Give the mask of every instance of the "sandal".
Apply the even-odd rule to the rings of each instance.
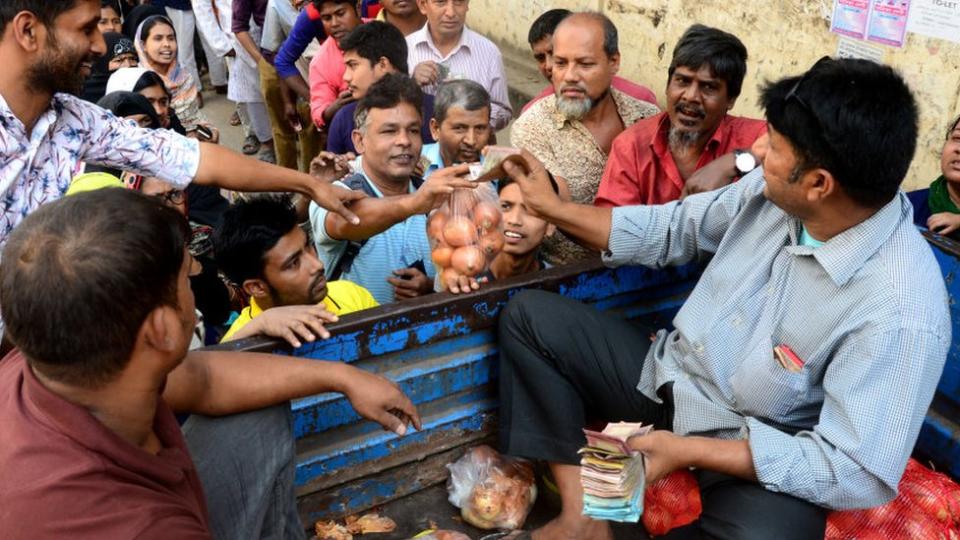
[[[232,126],[240,126],[241,124],[241,120],[239,115],[239,111],[235,109],[232,115],[229,120],[229,124]]]
[[[248,155],[253,155],[258,153],[262,145],[254,135],[248,135],[245,140],[242,150],[243,154]]]

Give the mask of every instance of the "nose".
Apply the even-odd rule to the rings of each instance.
[[[464,144],[470,147],[474,147],[476,143],[477,139],[476,129],[473,128],[468,129],[463,141]]]
[[[454,8],[453,1],[447,3],[447,5],[444,9],[443,16],[449,19],[452,19],[456,17],[456,12]]]
[[[396,141],[394,142],[399,146],[406,147],[411,145],[411,138],[408,130],[404,129],[400,129],[398,132]]]
[[[700,97],[699,85],[695,82],[691,82],[684,90],[681,96],[683,100],[693,102],[700,102],[699,95]]]
[[[99,29],[94,32],[93,40],[91,43],[90,52],[96,56],[103,56],[106,52],[106,44],[102,34]]]
[[[306,257],[307,262],[309,266],[310,275],[314,276],[318,274],[323,273],[325,268],[323,263],[315,254],[312,249],[307,250]]]
[[[521,213],[520,209],[516,206],[515,206],[503,214],[504,218],[504,223],[513,226],[518,227],[522,227],[522,220]]]

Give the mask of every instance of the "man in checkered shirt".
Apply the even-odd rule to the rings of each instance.
[[[867,508],[892,500],[939,380],[951,339],[946,289],[932,251],[912,224],[912,208],[900,188],[916,147],[917,106],[908,87],[893,69],[867,61],[824,59],[804,74],[767,85],[761,96],[770,131],[762,166],[728,187],[664,205],[601,209],[562,201],[554,195],[543,167],[528,155],[531,173],[509,164],[509,172],[522,188],[527,206],[585,245],[604,252],[608,265],[639,264],[657,268],[712,258],[698,284],[673,322],[674,331],[661,330],[651,344],[648,332],[566,298],[538,291],[521,292],[506,308],[500,320],[502,425],[501,440],[504,452],[548,461],[562,496],[562,513],[532,536],[536,538],[611,538],[608,524],[583,517],[577,450],[585,442],[581,430],[589,419],[641,421],[659,429],[629,442],[646,455],[648,483],[676,470],[693,468],[701,489],[704,511],[697,522],[672,532],[668,537],[823,538],[827,509]]]

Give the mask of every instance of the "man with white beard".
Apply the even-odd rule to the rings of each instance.
[[[663,204],[690,194],[719,188],[757,167],[761,156],[751,150],[755,142],[767,132],[765,121],[728,115],[740,93],[746,70],[747,50],[737,36],[712,28],[696,24],[687,29],[676,45],[668,72],[666,112],[638,122],[614,141],[595,203],[603,207]]]
[[[655,116],[659,111],[656,105],[635,99],[611,87],[611,83],[620,66],[617,29],[606,16],[596,13],[575,13],[564,19],[557,27],[553,35],[553,57],[552,80],[555,94],[535,103],[514,122],[511,137],[514,145],[526,149],[536,156],[557,179],[563,190],[565,183],[574,202],[590,205],[594,200],[613,140],[623,131],[641,119]],[[566,264],[597,255],[577,245],[560,233],[545,240],[543,250],[545,260],[554,265]]]

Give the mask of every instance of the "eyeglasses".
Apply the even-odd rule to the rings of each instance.
[[[183,204],[186,199],[186,195],[184,191],[180,190],[172,190],[167,192],[153,195],[156,198],[168,204],[177,205]]]

